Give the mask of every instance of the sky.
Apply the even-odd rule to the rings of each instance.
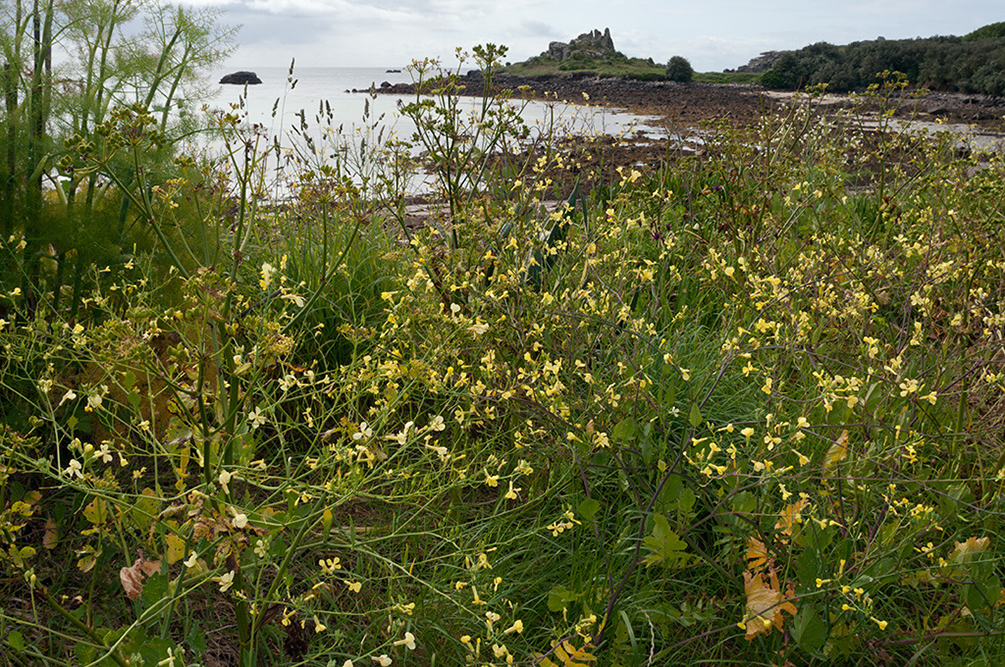
[[[507,60],[517,62],[545,51],[552,40],[565,42],[594,29],[610,28],[616,49],[631,57],[650,57],[661,63],[676,55],[687,57],[696,71],[717,71],[742,65],[763,51],[795,49],[820,41],[841,44],[880,37],[891,39],[965,34],[983,25],[1005,20],[1005,6],[998,0],[792,0],[726,1],[622,0],[185,0],[191,6],[223,9],[222,22],[242,26],[237,37],[239,48],[225,65],[234,69],[288,66],[294,57],[298,67],[403,67],[413,60],[433,56],[452,66],[455,50],[489,42],[509,46]]]

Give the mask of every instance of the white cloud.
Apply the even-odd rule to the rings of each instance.
[[[683,5],[659,0],[440,0],[187,0],[188,5],[223,7],[227,12],[224,22],[246,25],[239,37],[241,62],[273,65],[281,53],[287,61],[291,53],[304,66],[389,65],[427,56],[452,59],[454,47],[490,42],[509,45],[511,60],[521,60],[544,51],[552,40],[566,41],[590,29],[610,27],[617,48],[628,55],[663,61],[676,54],[686,56],[698,70],[716,70],[741,65],[764,50],[797,48],[819,41],[842,43],[884,35],[889,39],[940,34],[962,34],[1001,18],[997,0],[853,0],[849,3],[835,3],[830,0],[763,0],[758,4],[718,0]]]

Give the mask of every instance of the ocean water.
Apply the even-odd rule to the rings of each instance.
[[[365,91],[384,83],[408,83],[413,81],[407,72],[389,72],[382,68],[297,68],[291,75],[288,68],[265,68],[255,70],[263,84],[251,86],[221,85],[219,93],[209,102],[211,107],[227,109],[231,104],[242,104],[248,122],[260,124],[271,136],[283,136],[300,123],[299,116],[302,112],[309,124],[313,122],[321,106],[331,110],[331,117],[323,120],[345,132],[367,123],[365,116],[369,112],[369,125],[377,122],[404,137],[410,136],[415,129],[399,112],[399,104],[414,101],[414,96],[402,97],[383,94],[372,96],[364,92],[352,93],[353,89]],[[614,135],[644,128],[647,118],[603,108],[535,101],[526,107],[522,118],[533,126],[556,122],[575,132],[597,132]],[[463,99],[473,109],[481,102],[474,97]],[[213,73],[212,81],[218,81],[227,71]]]
[[[296,175],[298,169],[316,169],[320,163],[354,165],[349,174],[358,183],[364,175],[363,147],[371,148],[391,138],[409,140],[416,129],[410,119],[400,114],[400,105],[415,101],[415,96],[373,95],[363,92],[382,83],[411,83],[408,71],[390,72],[383,68],[297,68],[291,75],[288,68],[266,68],[255,70],[263,83],[251,86],[221,85],[218,94],[208,102],[210,107],[230,111],[236,107],[248,126],[257,125],[266,140],[259,143],[263,148],[278,141],[285,154],[298,156],[299,160],[288,159],[276,167],[277,183]],[[530,127],[529,141],[545,133],[629,135],[636,129],[644,129],[652,135],[660,130],[644,126],[647,119],[605,108],[550,102],[532,101],[523,108],[522,118]],[[425,190],[428,185],[423,177],[414,177],[408,188],[413,191]],[[461,104],[473,111],[481,105],[480,98],[464,97]],[[201,141],[198,145],[212,152],[222,150],[222,145]],[[230,71],[213,73],[213,84]],[[308,142],[314,144],[309,156],[304,158]],[[283,186],[277,186],[276,196],[282,196]],[[380,168],[370,160],[368,169]]]

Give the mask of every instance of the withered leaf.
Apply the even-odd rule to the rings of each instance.
[[[782,612],[786,611],[793,615],[797,614],[797,608],[789,601],[793,592],[783,593],[775,571],[770,569],[767,582],[763,574],[744,572],[744,586],[747,597],[744,621],[747,640],[752,640],[757,634],[769,634],[773,626],[780,631],[784,628]]]
[[[161,564],[161,560],[153,561],[148,560],[141,556],[135,560],[133,565],[129,567],[124,567],[120,569],[120,580],[128,598],[133,601],[137,600],[142,593],[144,576],[150,576],[160,570]]]

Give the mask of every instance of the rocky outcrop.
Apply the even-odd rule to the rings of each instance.
[[[248,85],[254,85],[261,84],[262,82],[255,72],[247,71],[240,71],[228,74],[221,78],[219,84]]]
[[[769,51],[759,54],[761,55],[752,59],[745,65],[738,67],[734,70],[725,70],[728,71],[758,73],[766,71],[772,68],[779,60],[782,56],[784,52],[774,51]]]
[[[616,50],[608,27],[602,33],[598,30],[582,34],[575,39],[568,43],[555,41],[550,43],[547,51],[540,55],[560,62],[567,60],[575,54],[579,53],[595,57],[601,57]]]

